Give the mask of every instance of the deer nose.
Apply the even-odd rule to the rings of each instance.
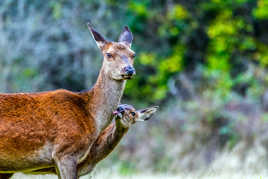
[[[117,110],[118,112],[123,114],[124,112],[124,108],[120,106],[117,108]]]
[[[135,74],[136,73],[134,68],[131,66],[127,66],[123,68],[125,69],[124,70],[127,75],[131,76]]]

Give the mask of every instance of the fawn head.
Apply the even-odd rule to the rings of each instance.
[[[90,23],[88,23],[88,27],[93,37],[101,51],[104,57],[103,65],[104,71],[111,79],[118,80],[123,80],[130,79],[136,74],[135,69],[133,66],[134,59],[135,55],[135,52],[131,50],[131,45],[133,38],[132,34],[128,27],[124,27],[123,31],[120,36],[118,42],[107,41],[101,34],[94,29]]]
[[[133,124],[137,122],[145,121],[150,119],[155,112],[156,112],[158,108],[157,106],[151,107],[145,109],[137,110],[132,106],[127,104],[120,104],[117,109],[114,113],[115,117],[116,116],[117,121],[119,119],[123,126],[127,128],[131,126]]]

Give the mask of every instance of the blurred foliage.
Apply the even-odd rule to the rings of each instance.
[[[250,64],[256,65],[256,60],[261,68],[265,68],[267,64],[267,43],[262,42],[257,31],[256,26],[263,26],[259,19],[266,20],[268,10],[266,1],[241,0],[231,1],[211,0],[213,1],[191,1],[187,2],[183,1],[175,2],[172,1],[164,2],[159,1],[157,5],[154,1],[131,1],[131,7],[126,10],[131,19],[136,18],[130,25],[134,30],[135,36],[139,35],[146,40],[146,44],[137,40],[135,47],[139,55],[136,60],[137,68],[140,73],[139,77],[132,81],[128,81],[128,86],[126,92],[127,97],[139,101],[144,100],[151,103],[165,101],[173,96],[170,90],[169,81],[176,81],[181,71],[186,72],[190,75],[198,68],[203,68],[201,75],[211,82],[208,87],[213,89],[213,94],[228,98],[228,94],[243,83],[248,87],[242,91],[237,91],[238,94],[245,93],[253,84],[249,81],[239,83],[237,79],[246,74]],[[137,29],[137,23],[143,25],[139,25],[140,29]],[[135,90],[135,86],[139,86],[139,89]],[[194,8],[190,4],[195,4]],[[131,20],[125,20],[128,22],[132,22]],[[131,9],[135,6],[135,10]]]
[[[3,49],[1,54],[3,59],[7,59],[12,65],[12,71],[17,65],[24,69],[16,72],[21,74],[20,78],[12,80],[13,71],[5,78],[9,78],[6,90],[11,91],[26,90],[20,85],[26,84],[31,86],[31,82],[27,82],[43,73],[43,77],[36,82],[36,88],[28,87],[30,91],[60,88],[65,88],[73,90],[82,90],[91,86],[98,71],[89,67],[101,62],[92,59],[101,56],[92,42],[90,49],[85,39],[91,41],[85,26],[86,20],[91,20],[100,32],[108,36],[118,36],[117,29],[125,24],[130,26],[135,36],[133,48],[138,54],[135,64],[138,74],[135,79],[129,81],[125,92],[125,98],[138,104],[159,103],[167,101],[177,95],[172,90],[180,90],[178,78],[182,72],[193,78],[205,79],[208,83],[207,89],[224,98],[243,83],[246,88],[241,91],[235,91],[239,94],[244,93],[253,85],[252,80],[245,82],[237,82],[237,79],[246,74],[250,65],[266,68],[268,61],[268,44],[265,39],[266,35],[263,29],[267,28],[268,10],[267,1],[263,0],[231,0],[223,1],[219,0],[163,1],[142,0],[120,1],[108,0],[101,2],[93,0],[80,0],[75,2],[61,1],[50,1],[44,4],[40,1],[23,0],[19,2],[1,1],[2,33],[7,35],[6,41],[15,46],[20,39],[22,33],[28,34],[28,39],[22,42],[24,47],[19,48],[15,55],[7,55]],[[198,69],[203,69],[196,78],[194,74]],[[17,27],[23,20],[26,20],[21,29]],[[204,86],[197,86],[200,90],[205,92]],[[35,65],[31,65],[32,59],[36,59]],[[81,66],[85,66],[84,71],[78,70]],[[101,28],[105,26],[109,28]]]
[[[225,147],[232,148],[240,141],[253,141],[267,124],[262,122],[267,121],[267,113],[263,104],[268,104],[268,98],[262,98],[267,90],[268,80],[268,0],[262,0],[119,0],[80,0],[72,1],[62,0],[58,1],[24,0],[17,1],[1,0],[0,5],[0,90],[7,92],[50,90],[60,88],[64,88],[76,91],[90,88],[95,82],[101,63],[101,55],[87,29],[86,22],[90,20],[95,25],[97,30],[108,38],[116,40],[124,25],[129,25],[134,35],[133,48],[136,52],[135,66],[137,73],[135,78],[128,81],[123,100],[139,107],[155,104],[161,105],[161,111],[156,118],[156,122],[149,124],[143,128],[134,128],[142,132],[129,134],[128,141],[121,146],[120,152],[115,153],[110,161],[114,162],[120,160],[121,164],[118,170],[121,174],[132,173],[149,166],[155,171],[194,169],[211,162],[215,151]],[[133,138],[140,139],[138,145]],[[201,165],[198,161],[206,160]],[[174,148],[174,140],[178,146]],[[144,138],[144,132],[149,136]]]

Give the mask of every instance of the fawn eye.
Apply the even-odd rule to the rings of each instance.
[[[113,57],[111,53],[106,53],[106,55],[108,58],[112,58]]]
[[[133,117],[137,114],[135,112],[131,112],[131,114]]]

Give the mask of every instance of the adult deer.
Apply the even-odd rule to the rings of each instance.
[[[104,56],[103,63],[97,81],[92,89],[86,92],[77,93],[64,90],[59,90],[47,92],[35,93],[0,94],[0,174],[1,179],[9,178],[10,174],[5,173],[28,172],[38,169],[56,167],[59,178],[64,179],[77,179],[77,166],[82,163],[89,153],[92,145],[105,127],[110,124],[112,117],[112,113],[117,107],[120,101],[125,85],[125,80],[130,78],[135,74],[135,70],[133,66],[133,60],[135,53],[130,49],[133,38],[132,34],[129,29],[125,27],[119,38],[119,42],[109,42],[88,24],[89,29],[102,52]]]
[[[114,119],[112,123],[108,127],[103,130],[99,136],[94,144],[93,144],[88,156],[82,163],[78,165],[78,176],[81,176],[87,174],[93,170],[97,163],[109,155],[134,123],[149,120],[156,111],[158,107],[152,107],[144,109],[136,110],[132,105],[121,104],[117,109],[114,114]],[[32,171],[27,174],[56,174],[55,168],[46,168],[41,170]]]

